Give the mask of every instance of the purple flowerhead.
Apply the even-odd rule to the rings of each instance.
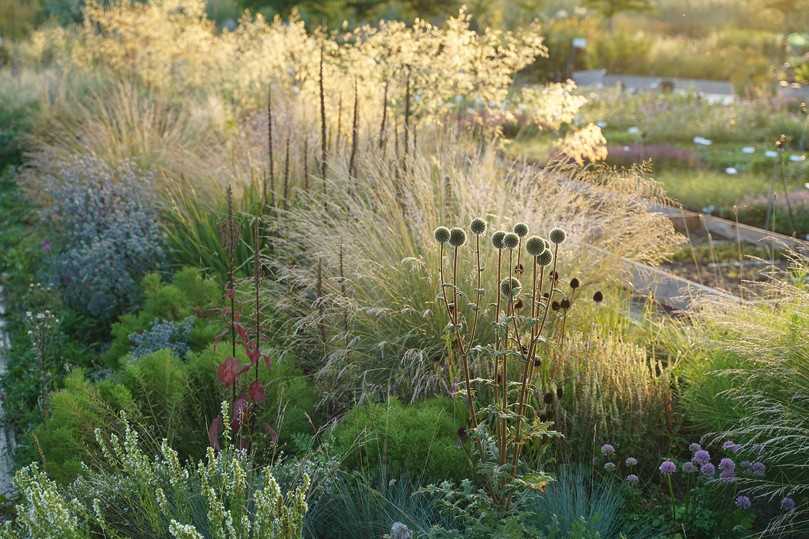
[[[697,469],[693,462],[687,461],[682,464],[681,468],[684,473],[689,474],[694,473],[698,470]]]
[[[606,443],[601,446],[601,452],[603,456],[609,456],[615,453],[615,449],[611,444],[607,443]]]
[[[739,508],[745,510],[749,509],[752,505],[751,501],[749,497],[744,495],[741,495],[735,498],[735,505]]]
[[[608,472],[612,472],[615,471],[616,467],[616,465],[612,462],[608,462],[604,464],[604,470]]]
[[[766,465],[761,462],[754,462],[751,466],[751,473],[755,476],[759,477],[763,477],[766,472]]]
[[[626,476],[625,480],[630,484],[635,485],[639,483],[639,477],[635,474],[630,474]]]
[[[719,475],[720,480],[724,483],[731,483],[735,482],[736,478],[734,471],[729,469],[722,469]]]
[[[749,460],[744,460],[739,463],[742,468],[746,470],[748,470],[751,468],[752,464]]]
[[[784,497],[781,502],[780,506],[781,510],[786,512],[790,512],[794,511],[796,507],[796,503],[793,498],[789,497]]]
[[[707,463],[700,465],[700,473],[707,477],[713,478],[716,470],[714,465],[708,461]]]
[[[693,454],[702,449],[701,445],[697,443],[691,443],[689,446],[689,451]]]
[[[737,444],[734,442],[730,440],[723,442],[723,449],[730,451],[734,453],[738,453],[741,449],[741,445]]]
[[[694,453],[693,462],[698,465],[702,465],[706,464],[710,462],[710,454],[707,450],[700,449]]]
[[[659,467],[660,473],[664,475],[670,475],[676,472],[677,467],[675,463],[669,459],[663,461]]]
[[[735,472],[735,463],[732,459],[728,458],[722,458],[718,466],[720,470],[724,471]]]
[[[637,465],[638,463],[637,459],[633,457],[627,457],[625,461],[625,465],[628,467],[633,467]]]

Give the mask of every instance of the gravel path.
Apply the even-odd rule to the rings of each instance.
[[[15,444],[13,433],[1,427],[4,420],[3,397],[0,395],[0,494],[6,495],[13,492],[12,480],[14,467],[13,456],[13,452]],[[5,308],[2,285],[0,288],[0,376],[5,374],[7,367],[7,352],[10,346],[10,341],[5,329],[6,323],[4,318],[5,314]]]

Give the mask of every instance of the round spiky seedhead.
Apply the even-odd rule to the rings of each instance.
[[[565,298],[566,299],[562,299],[560,303],[561,308],[565,310],[569,309],[571,307],[571,303],[569,299]]]
[[[450,230],[449,244],[457,248],[465,244],[466,240],[466,234],[463,228],[455,227]]]
[[[477,235],[481,235],[485,233],[487,227],[487,223],[483,219],[479,218],[476,218],[472,220],[470,227],[473,233]]]
[[[558,245],[565,241],[566,235],[565,231],[560,228],[555,228],[550,232],[549,237],[550,241]]]
[[[538,257],[537,255],[537,261],[540,266],[549,266],[553,260],[553,255],[550,250],[546,249],[546,250],[542,252]]]
[[[530,256],[538,256],[546,250],[545,241],[541,238],[537,236],[533,236],[527,240],[526,245],[526,249]]]
[[[578,279],[577,278],[573,278],[570,282],[570,287],[575,290],[576,289],[580,286],[580,283]]]
[[[510,249],[514,249],[518,246],[519,242],[519,237],[514,233],[506,233],[503,239],[504,246]]]
[[[513,298],[519,295],[521,289],[521,285],[520,281],[515,278],[506,278],[501,281],[500,286],[500,291],[503,296]]]
[[[529,230],[529,227],[524,223],[519,223],[514,226],[514,233],[516,233],[520,238],[524,237],[528,234]]]
[[[499,250],[504,248],[504,238],[506,234],[504,231],[496,231],[492,236],[491,240],[494,247]]]
[[[436,241],[443,244],[449,241],[450,237],[450,231],[447,227],[443,226],[438,226],[434,231],[434,236]]]

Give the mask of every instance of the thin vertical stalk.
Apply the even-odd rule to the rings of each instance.
[[[289,193],[289,180],[290,172],[289,174],[290,164],[290,144],[291,134],[288,130],[285,143],[284,179],[283,184],[283,210],[288,210]]]
[[[388,106],[388,98],[389,82],[387,78],[384,83],[383,98],[382,115],[379,134],[379,139],[378,146],[383,152],[383,157],[386,146],[386,129]]]
[[[261,269],[261,246],[260,233],[261,217],[257,215],[254,225],[254,289],[255,295],[254,299],[255,303],[254,307],[255,311],[255,342],[257,359],[255,366],[255,374],[254,379],[257,384],[259,380],[259,371],[261,340],[261,305],[260,301]]]
[[[338,97],[337,120],[334,154],[339,156],[340,152],[340,145],[342,137],[342,93]]]
[[[320,53],[319,74],[319,92],[320,108],[321,130],[321,157],[320,170],[322,181],[322,193],[324,197],[324,206],[325,204],[325,197],[327,189],[326,175],[327,163],[327,132],[324,83],[324,47],[321,43]]]
[[[354,84],[354,100],[353,107],[352,130],[352,137],[349,164],[349,176],[353,179],[356,175],[356,160],[358,148],[359,130],[359,111],[358,90],[357,81],[355,77]]]
[[[407,72],[406,80],[405,97],[404,122],[404,166],[407,167],[406,162],[408,157],[409,149],[410,126],[411,108],[411,70],[410,65],[406,66]]]
[[[271,193],[271,206],[275,205],[275,195],[274,160],[273,127],[272,100],[272,86],[271,83],[268,87],[267,114],[268,127],[267,132],[268,156],[268,160],[267,179],[269,182]],[[263,192],[263,205],[266,206],[268,201],[267,181],[265,181]]]
[[[303,146],[303,168],[304,192],[309,193],[309,159],[308,138],[308,134],[304,137]]]

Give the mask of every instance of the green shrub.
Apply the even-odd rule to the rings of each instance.
[[[27,76],[18,78],[5,72],[0,72],[0,171],[7,164],[18,164],[25,146],[25,138],[33,127],[36,115],[39,109],[36,91],[36,81]]]
[[[385,472],[392,477],[405,477],[423,483],[452,479],[460,480],[471,472],[459,436],[460,429],[466,424],[464,404],[460,401],[447,398],[432,398],[406,406],[393,397],[386,402],[361,405],[354,408],[342,419],[335,432],[335,444],[338,449],[347,454],[346,464],[351,468],[364,470],[374,475]]]
[[[94,384],[86,379],[82,370],[76,369],[65,380],[65,387],[50,396],[48,415],[18,450],[16,457],[19,462],[41,461],[44,469],[50,477],[59,482],[69,482],[79,473],[82,463],[94,460],[95,428],[111,429],[117,422],[116,415],[119,410],[125,410],[131,413],[137,410],[136,402],[127,388],[120,384],[109,381]]]
[[[221,325],[216,318],[217,309],[222,300],[222,292],[220,287],[214,280],[203,277],[198,269],[185,268],[174,275],[171,283],[163,283],[159,274],[153,273],[146,276],[142,283],[145,298],[143,308],[136,313],[123,315],[112,327],[112,342],[109,349],[104,355],[105,362],[111,366],[117,365],[119,359],[128,353],[131,347],[130,336],[148,330],[156,320],[179,322],[190,316],[196,317],[190,336],[189,347],[193,350],[199,351],[209,344],[221,329]]]

